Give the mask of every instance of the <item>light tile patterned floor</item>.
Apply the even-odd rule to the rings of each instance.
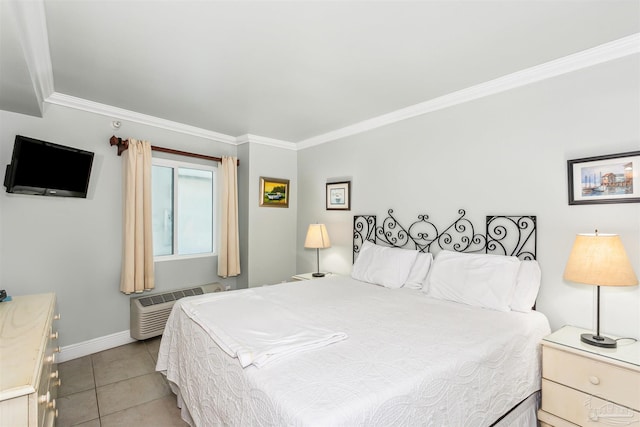
[[[62,383],[56,400],[59,412],[59,416],[56,422],[56,427],[121,427],[126,426],[147,427],[159,427],[188,426],[181,419],[175,396],[170,390],[165,378],[160,373],[154,372],[160,338],[145,341],[137,342],[59,364],[59,372]]]

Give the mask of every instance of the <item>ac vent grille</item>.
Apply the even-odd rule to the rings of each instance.
[[[201,287],[196,287],[187,289],[160,294],[144,297],[139,297],[138,299],[140,303],[143,307],[175,301],[187,296],[201,295],[205,293]]]
[[[220,283],[212,283],[206,285],[190,288],[182,289],[164,293],[151,295],[140,297],[132,297],[130,300],[130,333],[132,338],[142,340],[161,335],[163,333],[166,322],[176,301],[184,297],[200,295],[206,293],[223,291],[224,289]]]

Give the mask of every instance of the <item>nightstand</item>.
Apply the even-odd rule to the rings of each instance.
[[[624,340],[618,341],[618,347],[613,349],[596,347],[581,342],[579,334],[593,331],[570,326],[566,326],[544,338],[542,342],[542,406],[537,415],[542,427],[549,426],[562,427],[575,426],[640,425],[640,343]]]
[[[313,277],[312,274],[314,273],[304,273],[302,274],[298,274],[291,277],[292,282],[293,281],[299,281],[310,280],[319,278],[323,278],[321,277]],[[337,275],[334,273],[325,273],[325,276],[322,277],[331,277]]]

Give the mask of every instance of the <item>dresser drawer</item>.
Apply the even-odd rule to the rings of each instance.
[[[640,412],[634,411],[630,409],[562,385],[543,378],[542,383],[542,410],[550,413],[581,426],[635,425],[640,422]]]
[[[640,411],[640,372],[612,365],[546,346],[543,349],[543,378],[559,383],[581,391],[589,395],[595,395],[610,401],[614,401],[621,405]]]
[[[56,408],[57,386],[59,380],[57,370],[56,360],[58,351],[57,342],[53,337],[55,336],[50,327],[47,336],[48,338],[41,369],[40,378],[40,382],[38,388],[38,401],[37,399],[38,408],[37,412],[38,416],[37,426],[55,425],[50,423],[53,421],[47,421],[49,418],[55,421]]]

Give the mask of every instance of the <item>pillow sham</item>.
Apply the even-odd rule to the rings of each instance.
[[[531,311],[537,297],[539,291],[541,280],[541,271],[538,262],[534,260],[528,261],[521,261],[516,281],[515,289],[510,307],[514,311],[527,313]]]
[[[521,262],[517,257],[496,255],[459,253],[443,250],[436,257],[429,275],[428,282],[425,292],[432,297],[500,311],[509,311]]]
[[[400,288],[406,281],[417,255],[418,251],[376,245],[368,241],[365,241],[353,266],[351,278],[366,282],[381,285],[390,288]]]
[[[413,289],[422,289],[433,260],[433,257],[431,253],[418,252],[415,261],[405,282],[403,287]]]

